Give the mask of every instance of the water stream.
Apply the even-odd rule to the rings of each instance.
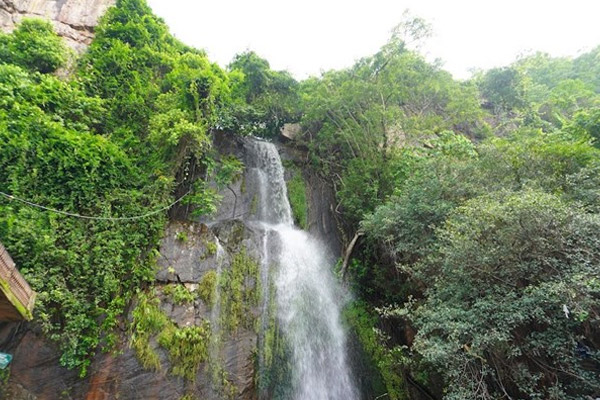
[[[278,323],[290,350],[291,382],[291,397],[300,400],[351,400],[359,397],[352,381],[346,354],[346,335],[340,317],[344,294],[331,272],[331,256],[320,243],[305,232],[294,227],[284,179],[284,171],[278,151],[272,143],[256,140],[247,142],[247,164],[258,185],[258,209],[255,224],[263,230],[263,243],[262,278],[265,283],[272,263],[276,265],[273,279]],[[265,305],[263,315],[267,314]]]

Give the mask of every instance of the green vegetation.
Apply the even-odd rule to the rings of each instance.
[[[179,376],[190,382],[195,382],[199,369],[204,363],[208,363],[214,385],[225,398],[233,398],[236,391],[235,386],[229,381],[220,359],[213,356],[213,349],[219,349],[222,343],[220,335],[214,334],[208,321],[204,320],[201,325],[193,326],[179,327],[167,317],[160,307],[160,301],[154,289],[148,292],[141,292],[137,294],[137,303],[132,312],[132,322],[130,328],[130,344],[136,353],[137,358],[144,369],[157,371],[161,369],[159,351],[165,351],[168,355],[171,367],[169,371],[172,375]],[[183,285],[164,285],[163,293],[172,297],[173,304],[181,304],[194,300],[193,294],[188,291]],[[200,297],[212,306],[214,301],[214,292],[217,276],[215,271],[210,271],[204,277],[199,289]],[[178,302],[178,290],[182,290],[182,301]],[[203,293],[210,294],[211,299],[205,299]],[[209,293],[204,290],[212,285]]]
[[[132,317],[130,343],[144,369],[151,369],[158,370],[161,368],[159,356],[151,344],[150,339],[162,331],[170,322],[166,316],[159,308],[160,301],[153,293],[147,294],[141,291],[138,295],[136,308],[133,310]]]
[[[47,22],[26,20],[10,35],[0,35],[0,155],[0,181],[3,191],[48,207],[78,214],[105,217],[126,217],[140,215],[162,208],[174,201],[175,175],[196,165],[197,176],[212,176],[221,164],[209,153],[211,132],[219,127],[230,102],[234,102],[229,74],[208,61],[204,53],[184,46],[173,38],[162,21],[153,15],[144,0],[120,0],[105,15],[96,30],[96,37],[86,53],[79,59],[70,78],[62,80],[51,74],[63,65],[68,56],[62,43]],[[137,288],[143,287],[153,280],[155,251],[166,221],[164,213],[136,220],[84,220],[46,212],[4,199],[0,201],[0,237],[37,294],[36,318],[49,338],[58,342],[62,352],[61,365],[79,369],[83,376],[97,350],[110,350],[116,338],[114,329]],[[177,184],[193,190],[184,200],[191,202],[196,213],[210,212],[218,199],[202,181],[192,185],[191,178]]]
[[[208,241],[205,243],[206,253],[209,256],[214,256],[217,252],[217,244],[214,242],[210,242]]]
[[[409,157],[402,157],[406,145],[425,142],[446,130],[455,130],[463,132],[470,137],[479,138],[489,135],[489,126],[484,120],[484,112],[479,106],[477,87],[472,83],[459,83],[454,81],[448,73],[435,66],[429,64],[419,55],[406,49],[403,41],[397,35],[374,56],[363,59],[347,70],[326,72],[320,79],[310,78],[302,84],[304,114],[301,121],[312,139],[305,144],[310,148],[309,158],[318,171],[333,180],[337,188],[340,204],[344,209],[345,219],[355,224],[393,193],[395,183],[410,173]]]
[[[501,380],[506,389],[530,398],[541,394],[545,398],[575,398],[574,394],[580,392],[594,393],[598,372],[587,368],[582,358],[573,355],[578,346],[593,346],[594,337],[584,334],[593,330],[593,314],[598,305],[596,295],[599,288],[595,265],[600,261],[600,248],[593,234],[600,226],[600,218],[577,208],[571,208],[557,196],[534,190],[526,190],[518,193],[500,193],[474,198],[452,212],[437,233],[440,245],[428,261],[412,269],[416,277],[432,280],[424,301],[395,312],[406,315],[419,331],[412,347],[449,382],[461,383],[449,388],[448,395],[452,398],[472,398],[478,389],[475,382]],[[552,382],[546,382],[544,374],[551,374]]]
[[[220,158],[220,164],[215,177],[215,181],[219,187],[225,187],[234,182],[241,177],[243,170],[244,165],[239,159],[232,155],[224,157]]]
[[[261,355],[263,359],[262,364],[267,370],[273,366],[275,356],[277,352],[278,327],[276,321],[277,314],[276,313],[275,292],[275,288],[272,282],[270,282],[269,289],[269,298],[267,311],[268,313],[268,325],[266,330],[264,333],[263,346],[261,350]],[[261,378],[259,382],[263,385],[268,386],[268,382]]]
[[[188,237],[187,232],[183,231],[181,231],[176,234],[176,239],[184,244],[188,242]]]
[[[8,388],[8,381],[10,377],[10,371],[11,371],[10,367],[7,367],[1,370],[0,371],[0,396],[2,396],[2,398],[7,398],[10,394]]]
[[[275,287],[273,283],[273,276],[271,275],[269,279],[269,295],[266,320],[267,324],[266,328],[263,332],[263,340],[259,342],[259,346],[256,361],[255,378],[258,384],[258,391],[260,396],[276,399],[284,399],[290,397],[290,383],[293,378],[292,373],[293,373],[290,359],[291,351],[277,321],[277,309]]]
[[[284,123],[297,121],[299,117],[299,110],[300,96],[298,90],[298,84],[288,72],[271,70],[268,61],[251,51],[237,55],[228,67],[231,72],[241,78],[233,88],[234,95],[240,99],[231,106],[230,126],[233,130],[241,134],[251,134],[256,136],[271,137],[277,136]]]
[[[219,278],[219,282],[221,294],[221,314],[220,318],[222,327],[231,334],[235,334],[240,327],[252,329],[255,318],[254,319],[252,308],[257,306],[259,302],[261,294],[258,263],[251,257],[247,254],[245,249],[244,249],[234,256],[229,269],[223,271]]]
[[[412,157],[412,175],[398,185],[393,195],[361,223],[368,241],[360,256],[368,271],[355,276],[363,296],[376,304],[405,304],[404,308],[389,305],[383,308],[383,318],[408,330],[417,330],[416,337],[408,343],[412,356],[408,358],[399,353],[397,362],[416,375],[440,376],[446,384],[446,398],[458,399],[477,398],[478,382],[484,382],[490,392],[505,390],[517,397],[577,398],[577,393],[594,393],[596,374],[583,357],[575,355],[578,347],[594,355],[593,327],[599,304],[593,299],[598,288],[593,265],[598,265],[599,244],[590,232],[597,229],[598,187],[597,161],[600,154],[587,140],[558,131],[545,133],[535,129],[521,128],[504,139],[492,139],[475,146],[456,135],[447,133],[430,143],[431,149],[416,149]],[[566,318],[563,308],[570,310],[570,318]],[[581,378],[571,384],[573,375]]]
[[[412,390],[429,390],[434,397],[454,400],[508,398],[578,399],[600,393],[598,326],[598,283],[600,244],[593,233],[597,228],[600,205],[600,153],[598,149],[598,104],[600,89],[596,75],[598,48],[575,59],[554,59],[542,53],[523,58],[511,66],[484,72],[461,84],[405,46],[405,39],[396,33],[378,54],[361,60],[348,70],[332,71],[301,83],[305,143],[313,167],[337,186],[338,208],[347,236],[363,233],[348,268],[352,286],[362,302],[350,308],[346,316],[381,375],[389,397],[403,398]],[[422,33],[426,30],[421,20],[401,25],[396,32]]]
[[[217,271],[211,270],[204,274],[199,284],[198,291],[198,296],[210,307],[214,306],[215,301],[216,291],[218,279]]]
[[[184,284],[168,284],[163,287],[163,293],[168,296],[170,296],[174,304],[181,305],[186,304],[193,303],[197,296],[197,292],[189,290]]]
[[[36,19],[23,19],[18,27],[12,34],[8,35],[0,32],[0,58],[3,63],[17,65],[31,72],[48,73],[54,72],[66,63],[68,55],[68,51],[62,40],[55,34],[51,23],[49,22]]]
[[[481,72],[461,83],[405,45],[425,38],[429,27],[420,19],[404,20],[381,50],[348,68],[297,82],[286,72],[271,71],[268,62],[251,51],[238,55],[225,71],[209,61],[204,53],[177,42],[143,0],[118,0],[102,19],[88,51],[69,67],[70,78],[58,78],[72,57],[47,22],[24,20],[12,34],[0,34],[0,190],[56,210],[106,219],[81,219],[44,211],[1,197],[0,202],[0,238],[38,295],[35,317],[46,336],[59,344],[62,365],[78,369],[83,377],[97,351],[113,349],[126,306],[138,295],[130,326],[130,342],[144,368],[160,370],[159,350],[168,353],[173,373],[192,382],[217,338],[211,336],[209,323],[180,329],[162,313],[153,289],[156,249],[166,222],[166,212],[139,219],[119,219],[162,209],[175,201],[173,193],[183,193],[194,215],[213,213],[220,199],[217,191],[239,180],[244,165],[234,157],[219,155],[211,148],[215,132],[275,136],[284,122],[301,122],[304,135],[295,141],[299,149],[306,148],[309,167],[336,187],[335,214],[346,237],[359,237],[346,273],[357,298],[345,314],[376,369],[390,398],[409,398],[411,389],[449,400],[517,398],[575,400],[600,397],[600,305],[600,240],[600,47],[571,60],[538,53],[520,59],[512,65]],[[240,327],[252,329],[261,292],[257,262],[242,250],[219,278],[214,270],[205,274],[195,294],[178,284],[163,289],[178,304],[193,302],[197,296],[212,308],[217,288],[221,294],[220,322],[224,333],[234,335]],[[273,391],[273,382],[289,381],[285,342],[278,333],[272,304],[261,356],[272,371],[261,376],[260,390]],[[307,203],[303,171],[295,170],[287,188],[297,224],[306,227]],[[223,369],[212,365],[213,378],[231,391]],[[216,254],[216,243],[205,243],[207,256]],[[188,235],[181,231],[176,238],[185,244]],[[256,196],[249,209],[256,213]]]
[[[301,229],[307,229],[308,219],[308,212],[307,189],[301,170],[298,168],[288,168],[288,171],[291,171],[292,177],[287,183],[288,196],[293,215],[294,221]]]
[[[177,328],[172,324],[168,325],[158,336],[158,343],[167,350],[172,367],[171,374],[182,377],[194,383],[200,364],[208,360],[208,346],[210,339],[211,332],[209,323],[206,320],[203,325]]]
[[[236,387],[229,379],[229,374],[225,370],[220,360],[211,360],[210,368],[212,377],[212,384],[213,386],[223,399],[231,400],[234,399],[238,391]]]
[[[368,311],[368,304],[356,301],[346,306],[343,317],[347,323],[357,335],[361,345],[369,359],[371,365],[375,367],[377,372],[381,377],[383,387],[375,387],[378,395],[386,393],[389,398],[393,400],[401,400],[407,398],[406,385],[397,365],[398,361],[395,357],[396,354],[401,354],[402,349],[389,349],[384,345],[385,341],[378,332],[376,327],[377,323],[377,318]],[[376,383],[378,381],[372,378]]]
[[[152,346],[152,339],[156,338],[157,343],[168,352],[172,368],[170,372],[174,375],[182,377],[190,381],[195,381],[198,369],[202,363],[208,360],[208,345],[210,341],[211,330],[208,321],[199,326],[184,327],[179,328],[160,310],[160,300],[152,293],[139,292],[137,301],[137,305],[133,312],[133,320],[131,326],[131,345],[144,368],[157,370],[161,368],[160,361],[156,348]]]
[[[255,194],[252,199],[251,202],[249,212],[251,216],[256,216],[258,211],[258,196]]]

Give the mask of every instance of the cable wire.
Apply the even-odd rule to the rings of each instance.
[[[0,195],[12,201],[12,200],[17,201],[32,207],[71,217],[89,220],[114,221],[134,220],[141,219],[160,213],[169,209],[178,203],[192,191],[188,191],[178,199],[169,205],[160,209],[145,214],[128,217],[112,217],[90,216],[67,212],[48,207],[23,199],[14,196],[0,191]]]

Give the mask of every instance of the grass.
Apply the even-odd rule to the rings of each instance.
[[[183,243],[187,243],[188,241],[188,237],[187,232],[183,231],[181,231],[176,234],[176,239],[181,242]]]
[[[159,356],[150,344],[151,337],[160,332],[166,325],[170,324],[169,320],[159,307],[160,301],[154,294],[154,292],[148,293],[140,292],[138,296],[138,303],[136,307],[133,311],[133,320],[131,326],[131,334],[130,343],[144,369],[157,370],[161,368]]]
[[[205,243],[205,245],[206,251],[209,256],[212,256],[216,254],[217,252],[217,244],[214,242],[209,242],[211,241]]]
[[[208,346],[210,342],[211,329],[209,321],[205,321],[199,326],[193,326],[178,328],[172,323],[165,328],[160,334],[158,338],[158,343],[167,350],[172,367],[171,374],[182,377],[194,383],[200,364],[208,360]]]
[[[363,349],[366,355],[370,360],[371,364],[380,374],[381,382],[375,382],[376,387],[374,389],[382,393],[387,392],[388,399],[397,400],[406,400],[406,391],[404,379],[400,372],[392,352],[385,347],[380,341],[375,329],[377,318],[370,312],[366,303],[359,301],[354,301],[346,306],[343,312],[343,317],[345,321],[356,333]]]

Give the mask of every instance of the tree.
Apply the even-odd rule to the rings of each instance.
[[[600,219],[561,201],[558,197],[535,191],[526,191],[516,194],[503,193],[475,198],[456,210],[439,231],[440,247],[427,261],[414,266],[413,273],[430,283],[424,301],[409,304],[400,314],[405,316],[419,329],[412,348],[427,364],[432,365],[445,379],[446,399],[493,399],[503,396],[518,398],[577,399],[586,394],[591,395],[600,390],[598,370],[586,359],[597,360],[598,340],[596,321],[600,311],[596,298],[600,260],[600,242],[593,233],[600,228]]]
[[[245,134],[252,134],[260,136],[273,137],[279,134],[281,128],[285,123],[297,121],[299,117],[298,104],[299,100],[297,91],[298,83],[287,71],[272,71],[267,61],[251,51],[236,55],[233,61],[228,66],[229,71],[242,75],[243,79],[239,80],[232,90],[234,97],[243,98],[245,103],[239,104],[234,111],[234,118],[237,122],[233,128]]]
[[[570,125],[567,129],[575,134],[584,135],[588,135],[593,139],[595,147],[600,147],[600,109],[596,108],[595,109],[585,110],[576,113]]]
[[[486,102],[483,106],[492,110],[496,113],[505,112],[522,108],[525,104],[523,96],[522,77],[518,70],[510,67],[505,68],[495,68],[488,71],[480,78],[479,85],[482,95]]]
[[[236,55],[233,60],[228,66],[229,71],[239,70],[244,73],[245,78],[241,87],[241,94],[245,97],[247,102],[250,103],[265,92],[267,91],[271,84],[271,71],[268,61],[260,57],[254,51],[247,51],[247,52]]]

